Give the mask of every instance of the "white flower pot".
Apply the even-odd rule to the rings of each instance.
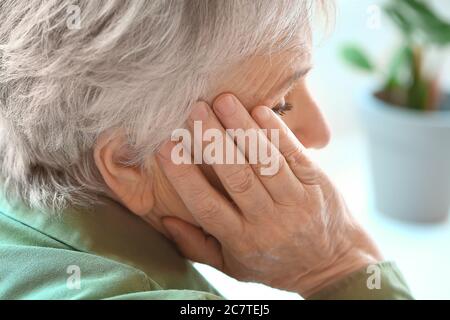
[[[426,113],[412,111],[407,109],[391,106],[372,95],[366,95],[362,102],[361,114],[368,139],[376,209],[381,212],[392,217],[414,222],[439,222],[445,220],[449,214],[450,204],[450,111],[442,111]]]

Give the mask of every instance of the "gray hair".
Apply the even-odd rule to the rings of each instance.
[[[18,197],[29,206],[44,211],[59,212],[69,206],[88,206],[99,199],[96,195],[109,193],[95,165],[92,151],[96,140],[103,132],[121,129],[125,134],[129,148],[133,153],[132,165],[143,165],[175,128],[182,127],[194,102],[207,96],[219,77],[221,71],[237,65],[250,56],[295,48],[310,16],[311,2],[306,0],[51,0],[22,1],[1,0],[0,6],[0,176],[3,192],[9,197]],[[79,26],[68,19],[77,18],[77,8],[80,15]]]

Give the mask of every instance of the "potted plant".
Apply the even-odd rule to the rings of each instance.
[[[376,67],[368,55],[356,45],[346,45],[341,52],[344,60],[360,70],[371,73],[378,73],[383,82],[363,98],[361,112],[364,127],[367,133],[374,186],[375,204],[378,210],[388,215],[405,220],[419,222],[434,222],[446,220],[450,207],[450,95],[442,90],[439,81],[439,68],[445,61],[432,61],[438,68],[430,68],[429,61],[437,51],[450,44],[450,24],[442,18],[424,0],[390,0],[383,8],[384,13],[399,31],[401,40],[387,67],[382,70]]]

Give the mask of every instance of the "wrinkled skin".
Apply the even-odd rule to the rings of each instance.
[[[304,147],[282,120],[266,107],[256,107],[249,113],[239,100],[227,93],[215,100],[212,108],[202,101],[197,104],[188,122],[192,129],[193,121],[202,121],[204,130],[209,128],[228,129],[245,128],[280,129],[279,146],[271,145],[271,151],[281,166],[278,172],[271,176],[261,175],[261,165],[239,164],[213,164],[212,168],[229,196],[225,196],[212,187],[198,166],[186,164],[176,165],[169,158],[175,143],[169,142],[162,148],[158,157],[161,168],[192,215],[196,223],[192,224],[173,217],[163,218],[163,225],[182,253],[189,259],[211,265],[239,280],[260,282],[276,288],[297,292],[307,297],[328,285],[355,271],[380,261],[382,257],[369,237],[351,215],[343,199],[330,180],[307,156]],[[269,136],[266,141],[270,144]]]

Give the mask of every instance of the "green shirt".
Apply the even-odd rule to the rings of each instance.
[[[58,216],[50,215],[32,211],[20,203],[12,204],[0,199],[0,299],[197,299],[222,299],[221,295],[197,272],[190,262],[180,256],[173,245],[163,236],[154,230],[145,222],[112,200],[107,200],[102,204],[91,210],[69,210]],[[361,270],[317,294],[313,299],[368,299],[372,298],[391,299],[407,299],[411,297],[403,279],[394,265],[388,263],[380,264],[382,271],[381,289],[368,290],[366,283],[368,276],[365,270]]]

